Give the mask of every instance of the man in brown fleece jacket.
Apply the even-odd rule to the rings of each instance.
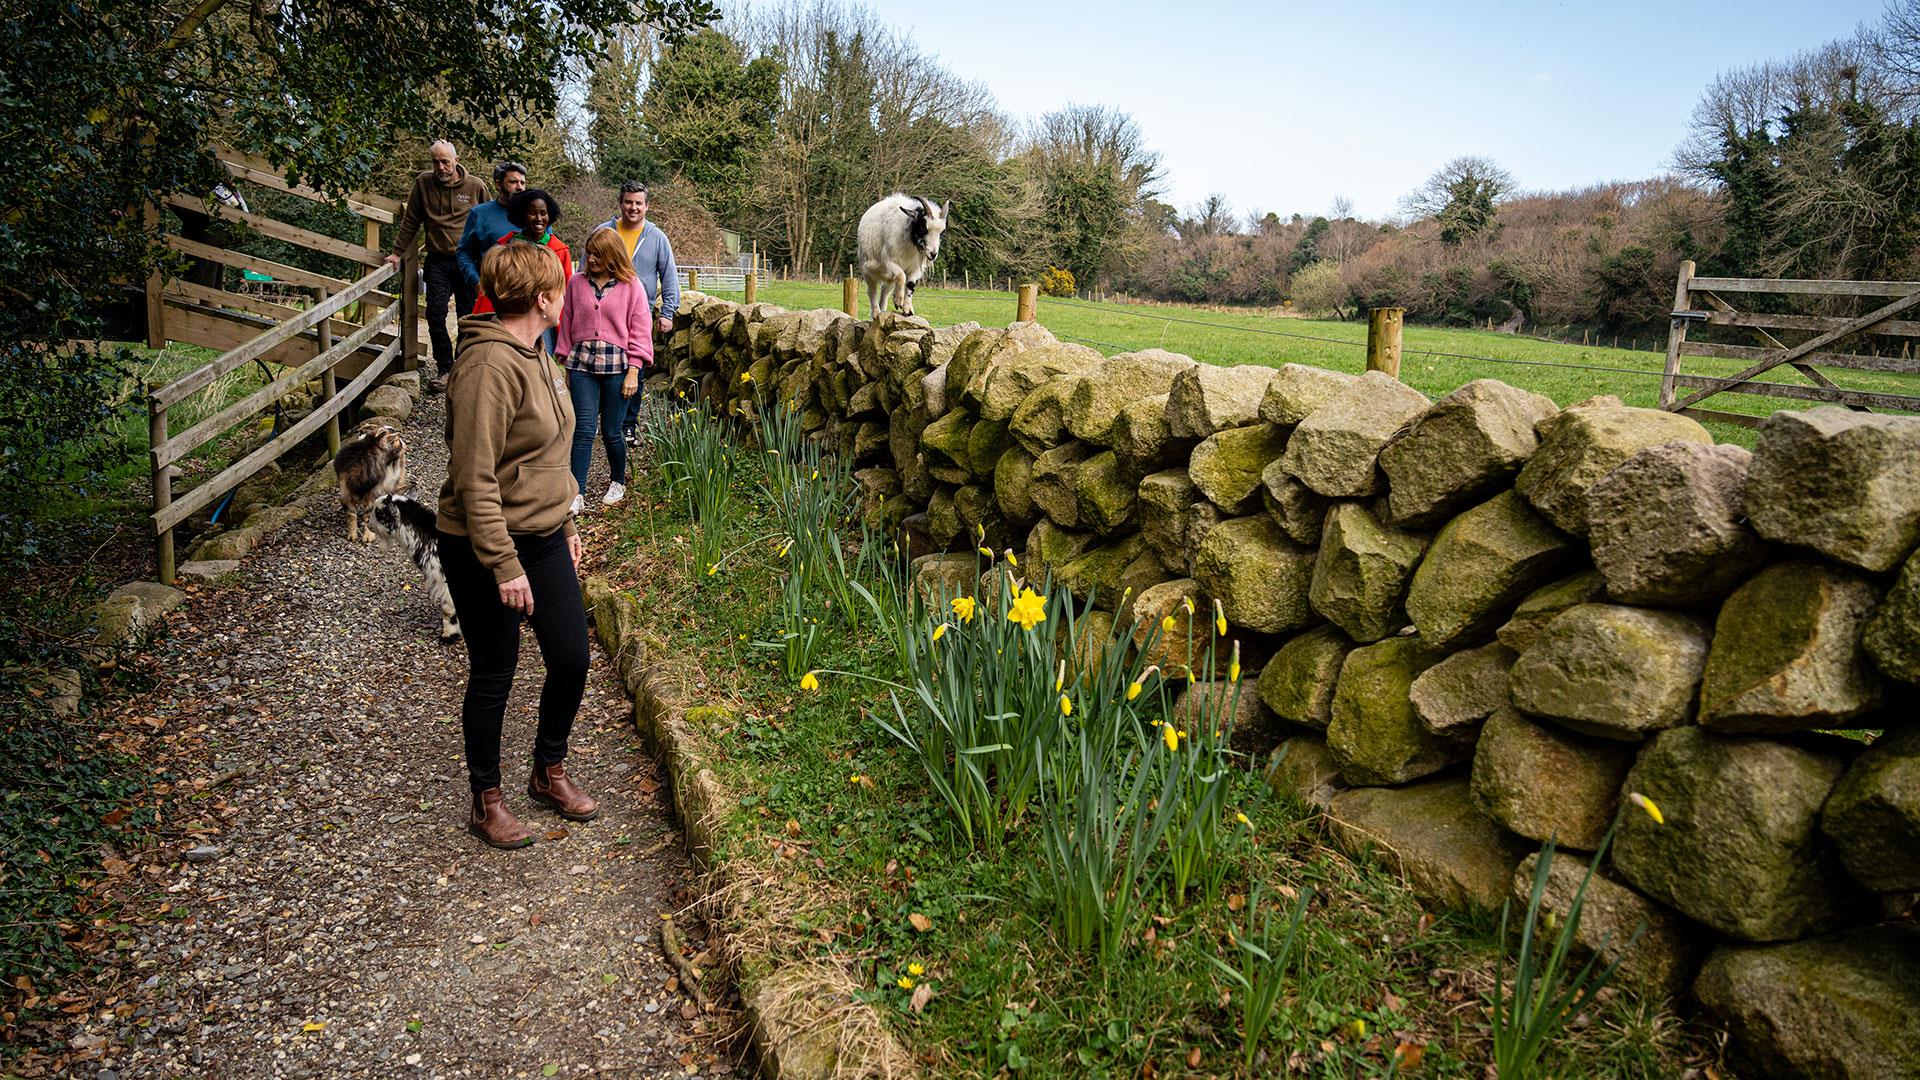
[[[389,264],[397,263],[414,248],[417,236],[424,232],[427,250],[424,266],[426,304],[432,355],[441,382],[451,369],[455,352],[447,328],[447,308],[451,298],[460,317],[470,314],[477,297],[458,266],[457,250],[469,212],[489,199],[485,184],[459,164],[457,151],[451,143],[441,139],[430,146],[432,168],[417,175],[397,228],[393,253],[386,258]]]

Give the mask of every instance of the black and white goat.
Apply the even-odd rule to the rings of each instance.
[[[857,233],[859,265],[868,290],[870,317],[882,310],[882,293],[890,295],[892,307],[904,314],[913,315],[912,292],[938,256],[943,233],[947,226],[950,201],[937,206],[926,198],[895,193],[872,205],[861,217]]]
[[[404,493],[381,496],[372,511],[372,518],[388,544],[407,554],[422,573],[430,598],[439,605],[442,617],[441,641],[444,645],[458,640],[463,636],[440,561],[434,512]]]

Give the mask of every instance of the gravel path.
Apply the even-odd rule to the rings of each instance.
[[[163,682],[136,705],[157,729],[196,749],[174,763],[175,787],[175,822],[215,850],[145,871],[173,908],[172,921],[128,931],[106,978],[119,980],[119,1005],[84,1019],[71,1043],[99,1054],[85,1069],[100,1077],[725,1076],[729,1062],[714,1049],[719,1018],[698,1014],[672,981],[656,939],[662,915],[687,905],[691,875],[659,771],[639,746],[618,681],[598,648],[568,770],[604,807],[598,821],[571,824],[531,804],[524,794],[541,662],[528,633],[503,741],[508,806],[543,835],[531,850],[498,853],[464,832],[468,802],[458,720],[466,653],[436,643],[438,619],[412,566],[385,546],[348,545],[338,505],[322,497],[245,561],[241,583],[203,592],[158,650]],[[416,492],[431,501],[444,470],[441,399],[433,397],[408,426]],[[689,947],[703,943],[681,918]]]

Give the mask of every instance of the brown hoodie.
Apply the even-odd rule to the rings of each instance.
[[[460,319],[457,359],[447,386],[448,473],[439,498],[437,526],[442,532],[469,537],[477,558],[502,584],[524,574],[512,540],[513,534],[545,536],[560,528],[574,535],[570,506],[578,491],[569,466],[574,415],[564,382],[565,374],[538,344],[529,349],[489,314]]]
[[[417,175],[395,235],[394,253],[404,256],[412,250],[417,233],[424,224],[428,252],[450,255],[456,252],[469,212],[489,199],[485,185],[456,163],[456,176],[452,184],[442,183],[431,168]]]

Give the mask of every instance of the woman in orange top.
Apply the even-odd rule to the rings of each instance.
[[[498,238],[497,243],[503,245],[520,242],[537,244],[548,248],[560,262],[564,278],[572,273],[570,250],[552,231],[562,216],[558,201],[542,189],[528,188],[515,196],[507,204],[507,218],[518,228]],[[483,314],[493,311],[492,304],[483,292],[476,302],[472,314]],[[550,351],[553,344],[550,333],[547,342]]]

